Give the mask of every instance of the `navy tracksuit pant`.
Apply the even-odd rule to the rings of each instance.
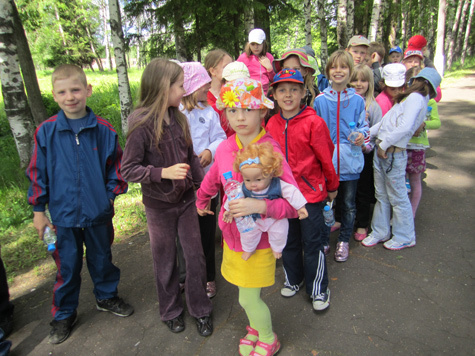
[[[96,299],[109,299],[117,296],[117,289],[120,278],[120,270],[112,262],[111,246],[114,239],[112,220],[108,223],[84,228],[72,228],[56,227],[57,238],[56,251],[52,254],[57,266],[56,281],[54,287],[52,313],[55,320],[62,320],[68,318],[77,309],[78,305],[81,282],[81,271],[83,263],[83,246],[86,245],[86,262],[94,287],[93,291]]]

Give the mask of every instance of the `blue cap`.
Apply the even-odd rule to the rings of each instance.
[[[224,176],[225,180],[229,180],[228,179],[232,178],[232,171],[228,171],[228,172],[223,173],[223,178]]]
[[[436,69],[428,67],[427,67],[423,69],[418,74],[410,79],[409,84],[411,85],[414,79],[417,78],[421,78],[425,79],[429,82],[433,89],[435,96],[437,93],[437,87],[439,87],[442,79]]]
[[[350,122],[349,125],[350,128],[354,129],[356,127],[356,123],[354,122]]]
[[[279,72],[274,76],[274,80],[272,84],[270,85],[272,86],[281,82],[293,82],[298,83],[303,85],[304,84],[304,80],[300,72],[296,70],[287,68],[285,68]]]
[[[52,244],[47,245],[47,248],[48,252],[53,252],[57,249],[56,248],[54,243]]]
[[[329,205],[325,205],[324,207],[324,211],[330,211],[330,206]]]
[[[389,50],[389,54],[390,54],[394,52],[401,53],[401,54],[403,53],[402,49],[398,46],[394,47],[393,47]]]

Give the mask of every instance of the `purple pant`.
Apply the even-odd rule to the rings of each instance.
[[[177,264],[176,245],[175,239],[178,234],[186,263],[186,272],[185,289],[186,301],[190,315],[196,318],[210,316],[212,309],[212,305],[206,293],[206,273],[205,260],[202,247],[197,213],[194,199],[182,201],[174,206],[161,209],[145,207],[154,267],[154,271],[159,302],[160,315],[163,321],[170,320],[180,315],[183,311],[183,304],[179,286],[179,272]]]

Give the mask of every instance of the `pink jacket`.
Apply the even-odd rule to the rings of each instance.
[[[377,96],[375,100],[379,105],[381,109],[382,113],[382,117],[383,116],[391,109],[394,104],[394,103],[390,96],[384,91]]]
[[[220,188],[225,182],[223,172],[233,171],[233,174],[233,179],[242,182],[242,174],[234,172],[233,169],[234,154],[239,150],[234,134],[220,144],[217,149],[215,156],[215,161],[209,172],[205,176],[200,188],[197,192],[197,200],[196,204],[199,209],[204,209],[209,200],[219,192]],[[231,250],[239,252],[243,252],[240,240],[240,234],[234,221],[231,223],[225,223],[222,218],[224,210],[224,202],[228,198],[224,197],[221,205],[221,209],[219,215],[219,226],[222,232],[222,236]],[[275,200],[265,200],[267,204],[267,214],[262,216],[263,219],[270,217],[278,220],[285,218],[297,218],[297,211],[284,199],[277,199]],[[298,187],[293,177],[291,169],[284,158],[283,164],[284,172],[280,178],[284,181]],[[267,132],[257,143],[271,142],[275,150],[282,153],[279,145]],[[257,249],[263,249],[270,248],[267,233],[263,233]]]
[[[241,62],[246,65],[249,71],[251,78],[259,81],[262,83],[265,93],[267,93],[270,84],[273,80],[275,73],[273,70],[269,71],[263,66],[261,65],[257,56],[253,55],[247,56],[247,53],[242,53],[236,61]],[[266,53],[266,56],[269,60],[272,65],[274,58],[270,53]]]

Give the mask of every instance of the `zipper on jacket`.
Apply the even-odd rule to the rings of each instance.
[[[301,177],[304,181],[312,190],[316,192],[317,191],[304,176],[301,176]]]
[[[75,139],[78,146],[80,145],[79,138],[78,139],[78,134],[75,134]]]
[[[81,206],[80,202],[81,198],[80,189],[81,185],[80,182],[81,178],[80,169],[79,150],[78,146],[80,145],[78,135],[81,130],[79,132],[75,134],[75,139],[77,144],[76,149],[76,156],[77,176],[77,185],[78,189],[77,196],[77,204],[78,208],[76,210],[76,226],[80,228],[79,220],[80,222],[80,214]]]

